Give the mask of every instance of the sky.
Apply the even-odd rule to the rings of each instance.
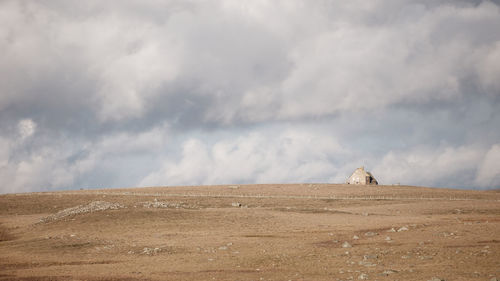
[[[209,0],[74,1],[62,0],[40,1],[0,0],[0,193],[26,192],[84,188],[267,183],[343,183],[356,167],[365,166],[381,184],[396,184],[473,189],[500,189],[500,1],[430,0],[317,1]]]

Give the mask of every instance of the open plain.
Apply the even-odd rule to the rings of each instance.
[[[67,191],[0,195],[0,280],[482,280],[500,280],[500,190],[476,191],[400,186],[360,186],[329,184],[271,184],[267,185],[164,187]]]

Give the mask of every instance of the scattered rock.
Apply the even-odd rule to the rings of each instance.
[[[491,281],[500,281],[495,277],[494,277],[489,280]]]
[[[231,203],[231,206],[234,207],[241,207],[242,205],[242,204],[238,202],[235,202]]]
[[[377,264],[372,263],[367,261],[359,261],[358,264],[366,267],[373,267],[377,265]]]
[[[445,279],[438,278],[436,277],[433,277],[427,281],[445,281]]]
[[[350,248],[353,246],[351,244],[346,241],[342,244],[343,249],[344,248]]]
[[[378,259],[378,255],[364,255],[363,257],[363,261],[364,259],[365,261],[371,259]]]
[[[229,188],[233,189],[237,189],[240,187],[237,185],[231,185],[227,187],[229,187]]]
[[[385,240],[388,241],[392,241],[391,237],[387,236],[386,236]]]
[[[397,231],[393,228],[392,228],[388,230],[386,231],[388,232],[395,232]]]
[[[364,273],[361,273],[358,277],[359,280],[368,280],[368,275]]]
[[[161,248],[150,248],[146,247],[144,248],[142,253],[148,255],[156,255],[161,252]]]
[[[397,230],[397,232],[408,231],[409,229],[405,226],[402,227]]]
[[[229,248],[226,246],[222,246],[217,249],[221,250],[226,250]]]
[[[113,203],[102,201],[94,201],[86,205],[81,205],[74,207],[65,209],[57,213],[40,219],[40,222],[45,222],[54,221],[69,216],[78,214],[89,213],[100,211],[104,211],[109,209],[114,210],[122,208],[126,208],[124,206],[118,203]]]
[[[382,275],[389,276],[387,275],[393,274],[398,272],[394,270],[384,270],[386,271],[382,272]]]
[[[372,231],[364,233],[364,235],[369,237],[376,236],[379,234],[375,232],[370,232]]]
[[[173,208],[177,209],[181,208],[188,209],[194,208],[193,207],[184,203],[173,203],[158,201],[155,197],[154,201],[141,202],[144,208]]]
[[[354,240],[358,240],[360,238],[356,235],[355,235],[351,238]]]

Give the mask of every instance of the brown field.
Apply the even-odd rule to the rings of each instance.
[[[89,190],[0,195],[0,280],[363,280],[442,280],[493,280],[500,277],[500,191],[472,191],[401,186],[356,186],[325,184],[277,184],[261,185],[184,187]],[[88,204],[97,200],[119,204],[121,208],[54,216],[50,216],[65,209]],[[352,247],[342,247],[346,241]]]

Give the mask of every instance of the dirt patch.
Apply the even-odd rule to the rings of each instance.
[[[251,238],[284,238],[284,236],[273,235],[269,234],[247,234],[249,235],[245,235],[242,237]]]
[[[134,281],[143,280],[147,281],[152,279],[135,278],[123,277],[124,278],[114,277],[103,277],[99,278],[93,277],[85,277],[76,279],[72,276],[41,276],[19,277],[13,277],[8,275],[4,275],[7,277],[3,277],[0,274],[0,280],[5,281],[15,280],[18,281],[60,281],[75,280],[98,281]]]
[[[10,232],[10,230],[1,224],[0,225],[0,242],[15,240],[15,236]]]
[[[41,262],[19,263],[5,263],[1,264],[2,268],[7,270],[8,269],[20,269],[39,268],[43,267],[62,266],[71,266],[88,265],[111,264],[115,264],[120,262],[116,261],[107,260],[105,261],[85,261],[63,262]]]
[[[500,240],[492,239],[494,240],[479,241],[476,243],[488,243],[486,244],[493,243],[500,243]]]
[[[342,211],[326,208],[319,209],[317,208],[300,208],[286,207],[284,208],[274,208],[274,210],[282,212],[294,212],[308,214],[343,214],[343,215],[347,214],[352,215],[352,213],[348,212]]]
[[[9,277],[1,278],[1,276],[0,277],[1,279],[0,280],[7,281],[14,280],[19,281],[55,281],[68,280],[72,280],[71,277],[72,276],[40,276],[20,277]]]

